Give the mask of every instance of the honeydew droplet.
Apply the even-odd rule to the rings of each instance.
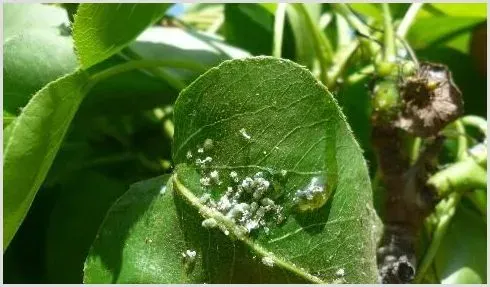
[[[297,206],[300,211],[310,211],[315,210],[322,207],[327,201],[329,196],[329,190],[327,190],[325,177],[321,176],[311,178],[310,183],[304,188],[296,191],[294,201],[296,202]]]

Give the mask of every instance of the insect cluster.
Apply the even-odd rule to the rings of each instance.
[[[260,171],[251,176],[241,177],[235,170],[225,174],[211,167],[212,157],[204,155],[205,151],[211,150],[214,142],[210,139],[206,139],[202,147],[198,146],[197,153],[200,156],[193,161],[201,172],[201,176],[200,183],[205,192],[200,198],[200,203],[211,209],[220,213],[235,224],[246,234],[250,234],[252,231],[261,229],[267,234],[269,233],[271,224],[281,224],[284,220],[283,207],[275,202],[271,197],[274,192],[270,177],[267,173]],[[213,218],[207,218],[202,221],[202,226],[208,228],[213,228],[219,226],[218,222]],[[214,189],[221,190],[221,196],[217,199],[213,198],[212,191]],[[194,158],[190,150],[187,154],[188,159]],[[224,227],[224,232],[227,236],[230,232]],[[224,182],[228,183],[225,188]]]

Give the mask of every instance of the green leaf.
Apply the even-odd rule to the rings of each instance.
[[[30,30],[35,29],[40,29],[55,28],[64,23],[68,25],[68,18],[64,10],[55,6],[39,4],[11,3],[5,3],[3,17],[4,28],[3,32],[4,42],[11,38]]]
[[[4,174],[4,221],[3,225],[4,235],[4,250],[6,249],[26,214],[37,192],[45,177],[60,146],[68,127],[89,87],[87,75],[82,72],[76,72],[52,82],[41,90],[32,98],[19,117],[15,121],[4,149],[4,162],[3,166]]]
[[[376,282],[375,242],[374,213],[371,200],[372,195],[366,165],[361,152],[338,106],[332,96],[308,71],[289,61],[266,57],[228,61],[204,74],[181,93],[175,105],[174,161],[177,165],[173,191],[187,206],[181,221],[184,230],[190,230],[188,237],[193,249],[218,266],[207,266],[209,282],[338,282],[359,283]],[[203,205],[198,199],[208,191],[216,202],[225,192],[228,186],[237,188],[229,175],[233,171],[238,172],[240,181],[261,171],[272,186],[267,195],[284,209],[273,216],[286,218],[279,225],[271,216],[264,222],[269,229],[259,228],[248,234],[238,225],[215,209]],[[297,190],[306,188],[317,177],[327,179],[321,197],[332,193],[327,203],[313,202],[297,205],[295,199]],[[229,233],[230,241],[219,240],[222,232],[217,229],[210,234],[199,230],[203,218],[214,218],[224,233]],[[214,184],[208,189],[201,186],[200,181],[211,176],[214,169],[218,172],[221,185]],[[193,163],[209,156],[212,160],[209,166],[203,168]],[[209,146],[209,139],[213,141],[212,148],[200,154],[198,146]],[[240,200],[250,204],[252,199],[245,196]],[[312,211],[300,211],[307,206],[312,207]],[[273,268],[269,267],[270,261],[274,261]]]
[[[124,4],[120,3],[116,4],[110,3],[84,3],[79,6],[73,27],[73,36],[79,59],[82,67],[86,69],[102,61],[119,52],[133,40],[147,27],[155,22],[162,17],[164,13],[171,4],[167,3],[151,4]]]
[[[165,188],[170,175],[164,175],[153,179],[134,184],[110,209],[103,223],[93,244],[85,263],[84,274],[84,283],[165,283],[188,282],[190,278],[186,278],[183,266],[181,253],[186,250],[183,232],[180,227],[172,194],[171,187]]]
[[[90,92],[80,109],[81,114],[91,116],[95,114],[125,114],[140,110],[143,110],[174,103],[178,92],[163,80],[143,71],[130,71],[111,78],[96,85]],[[130,44],[129,48],[145,59],[174,60],[185,60],[199,63],[209,69],[225,60],[250,56],[247,52],[224,43],[221,39],[200,33],[176,28],[160,27],[151,27],[138,36],[137,40]],[[160,68],[188,83],[199,77],[199,73],[178,69]],[[113,56],[96,67],[101,69],[125,62],[120,55]]]
[[[440,16],[442,17],[420,18],[415,21],[408,32],[407,38],[413,49],[423,49],[433,45],[441,44],[464,34],[470,34],[472,29],[483,21],[481,18],[473,17],[462,17]],[[469,48],[468,46],[469,38],[468,40],[461,45],[461,49],[463,52],[467,52]]]
[[[224,33],[226,40],[231,44],[243,48],[252,54],[257,55],[265,54],[266,55],[270,55],[272,51],[272,40],[274,17],[268,10],[261,6],[256,4],[225,4],[225,14]],[[255,39],[252,41],[249,39]]]
[[[274,14],[270,12],[272,7],[271,5],[267,6],[260,4],[240,4],[235,3],[231,4],[225,4],[225,21],[223,25],[223,31],[227,42],[234,46],[239,47],[249,52],[254,55],[271,55],[272,52],[273,38]],[[282,52],[283,58],[294,58],[294,43],[292,33],[288,21],[286,21],[283,40],[283,48]]]
[[[448,16],[463,17],[474,17],[486,19],[487,17],[487,3],[429,3],[426,5],[431,7],[423,7],[430,11],[436,9],[441,12]]]
[[[315,46],[314,32],[308,29],[308,19],[306,19],[305,15],[301,13],[291,5],[288,5],[287,10],[287,16],[290,23],[294,35],[295,47],[295,60],[299,63],[306,66],[311,69],[316,58],[314,44]],[[304,7],[311,11],[310,13],[314,21],[318,23],[319,13],[321,8],[320,4],[317,3],[313,4],[308,4]]]
[[[437,274],[443,284],[485,284],[487,281],[487,261],[486,263],[487,254],[486,250],[487,246],[486,224],[480,216],[464,206],[460,205],[439,248],[434,261]]]
[[[4,12],[5,19],[4,24],[4,75],[4,111],[16,117],[20,112],[20,108],[24,107],[35,93],[48,83],[66,74],[73,72],[76,67],[76,60],[71,39],[66,33],[64,26],[68,24],[68,19],[64,10],[56,7],[38,4],[6,4]]]
[[[61,184],[58,188],[60,195],[57,199],[51,214],[46,236],[46,260],[47,276],[52,283],[82,283],[84,262],[91,245],[104,218],[112,203],[127,190],[127,186],[121,182],[94,172],[89,171],[79,173],[72,177],[65,183]]]
[[[377,22],[381,22],[383,18],[383,15],[380,3],[350,3],[349,5],[352,10],[356,13],[362,17],[370,17],[377,21]],[[390,3],[389,7],[393,18],[394,19],[402,18],[405,12],[409,9],[410,4],[404,3]]]

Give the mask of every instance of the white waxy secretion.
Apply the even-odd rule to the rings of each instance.
[[[211,179],[208,177],[202,177],[200,180],[201,185],[204,186],[210,186],[211,182]]]
[[[231,170],[230,176],[237,185],[227,186],[220,198],[215,202],[208,193],[201,197],[200,202],[208,207],[213,209],[230,219],[238,228],[233,231],[236,235],[239,229],[244,235],[248,234],[257,229],[262,228],[264,232],[269,233],[270,231],[269,227],[270,219],[275,218],[272,220],[278,224],[283,221],[282,207],[274,202],[268,195],[271,184],[263,172],[258,172],[252,176],[245,177],[243,180],[239,179],[237,172]],[[220,184],[218,171],[214,170],[201,178],[201,184]],[[202,226],[209,228],[216,226],[216,221],[206,219],[202,222]],[[223,229],[225,234],[230,232]]]
[[[340,277],[343,277],[345,274],[345,270],[342,268],[340,268],[340,270],[339,268],[335,274]]]
[[[204,151],[205,150],[210,150],[212,149],[214,144],[213,140],[208,138],[208,139],[205,140],[203,144]]]
[[[274,259],[272,257],[266,256],[262,258],[262,263],[267,266],[269,267],[273,267],[274,265]]]
[[[184,258],[189,260],[192,261],[194,260],[197,254],[197,252],[193,250],[186,250],[186,251],[182,253],[182,255]]]
[[[241,130],[240,128],[240,132],[243,137],[247,140],[250,140],[251,138],[251,137],[247,132],[245,129],[246,128],[242,128]]]
[[[209,229],[213,228],[217,226],[217,221],[213,218],[209,218],[202,221],[202,227],[204,227],[208,229]]]

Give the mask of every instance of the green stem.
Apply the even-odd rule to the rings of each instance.
[[[170,85],[178,90],[182,90],[185,85],[181,80],[167,72],[161,69],[157,68],[153,67],[155,68],[149,68],[145,70],[157,78],[169,83]],[[128,56],[130,60],[143,60],[144,58],[139,54],[132,49],[128,47],[123,50],[123,56],[124,54]]]
[[[452,193],[462,192],[475,189],[486,189],[487,181],[486,170],[482,167],[472,158],[470,156],[464,160],[453,164],[430,177],[428,184],[434,187],[437,191],[439,197],[443,198]]]
[[[471,192],[469,192],[465,193],[465,195],[481,213],[482,214],[485,221],[486,223],[487,207],[487,194],[485,189],[478,189]]]
[[[446,200],[441,201],[436,207],[436,214],[439,214],[439,220],[434,232],[432,240],[422,260],[415,279],[415,283],[420,283],[423,279],[427,270],[432,264],[433,260],[444,237],[458,205],[465,191],[477,189],[486,189],[487,181],[486,169],[482,167],[486,165],[487,155],[486,144],[480,144],[471,149],[470,157],[466,151],[468,143],[465,134],[464,126],[460,120],[454,121],[454,127],[458,132],[458,149],[457,162],[430,177],[428,184],[434,187],[437,191],[439,196],[443,198],[447,196]]]
[[[466,115],[468,116],[465,116],[460,119],[463,125],[470,126],[477,128],[482,134],[486,136],[487,134],[487,123],[486,119],[483,118],[478,116],[470,115]]]
[[[202,66],[194,62],[191,62],[183,60],[164,60],[146,59],[144,60],[135,60],[131,61],[111,67],[107,69],[97,73],[91,76],[91,81],[95,84],[99,82],[107,79],[118,74],[130,71],[136,69],[143,69],[161,67],[165,67],[186,69],[202,73],[207,70]],[[174,78],[170,83],[175,87],[179,89],[183,89],[186,85],[178,79]]]
[[[332,61],[333,53],[332,45],[330,43],[323,33],[321,32],[303,3],[296,3],[291,5],[297,10],[300,15],[301,13],[306,20],[309,29],[313,35],[313,38],[315,42],[314,46],[316,55],[319,59],[320,65],[320,78],[323,83],[326,84],[328,83],[327,74],[327,70]]]
[[[222,26],[225,20],[223,15],[221,15],[215,20],[214,20],[212,24],[208,27],[206,31],[207,33],[216,34],[218,31]]]
[[[404,38],[406,35],[418,12],[422,6],[424,4],[421,2],[419,3],[412,3],[411,5],[405,14],[397,29],[396,34],[399,38]]]
[[[355,29],[362,34],[366,35],[370,35],[370,30],[368,26],[358,19],[356,15],[354,15],[346,3],[332,3],[330,4],[334,10],[345,18],[349,24],[351,26]]]
[[[383,16],[384,22],[384,61],[388,63],[393,63],[396,59],[395,38],[390,9],[388,3],[382,3]]]
[[[415,137],[413,140],[410,159],[411,164],[414,164],[417,160],[420,153],[420,149],[422,141],[423,140],[419,137]]]
[[[273,52],[272,54],[274,57],[281,58],[282,47],[283,39],[284,28],[285,18],[287,3],[278,3],[275,13],[274,31],[273,48]]]
[[[337,33],[337,50],[338,50],[350,44],[351,42],[351,29],[348,22],[347,22],[345,18],[338,14],[337,14],[335,18],[336,19]]]
[[[456,129],[458,136],[457,140],[458,144],[457,156],[457,160],[460,161],[466,158],[467,156],[468,142],[465,129],[461,121],[460,120],[456,120],[453,124],[455,129]]]
[[[330,90],[336,86],[338,80],[344,71],[348,63],[352,56],[359,46],[359,41],[354,40],[347,46],[339,50],[337,54],[335,55],[333,63],[334,63],[330,68],[327,74],[327,86]]]
[[[339,14],[342,15],[352,28],[353,28],[361,34],[367,37],[371,37],[370,28],[361,21],[350,9],[347,4],[343,3],[330,3],[331,7]],[[366,46],[371,56],[373,56],[377,53],[377,48],[371,40],[362,39],[361,42],[364,46]]]
[[[356,84],[361,81],[365,79],[367,77],[371,75],[375,72],[375,69],[373,65],[367,65],[357,72],[352,74],[347,77],[346,82],[347,84],[352,85]]]
[[[451,221],[454,215],[459,202],[461,198],[462,194],[458,193],[453,193],[447,200],[446,202],[441,202],[441,210],[441,216],[439,217],[439,221],[434,232],[430,245],[424,256],[418,269],[416,277],[413,283],[420,283],[424,277],[426,272],[432,264],[433,260],[444,237]]]

